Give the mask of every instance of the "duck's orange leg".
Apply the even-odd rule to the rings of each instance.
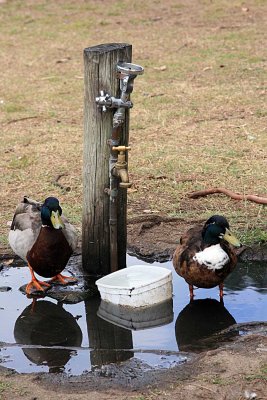
[[[224,293],[223,292],[224,284],[222,283],[220,284],[219,285],[219,292],[220,300],[223,300]]]
[[[58,274],[52,278],[49,282],[63,285],[73,284],[77,282],[77,279],[72,277],[61,275],[63,274]]]
[[[31,308],[30,312],[31,314],[34,313],[35,308],[37,300],[35,299],[37,298],[33,298],[32,305],[31,303]]]
[[[194,297],[194,294],[193,285],[191,285],[189,284],[190,299],[190,301],[192,301]]]
[[[30,283],[28,283],[25,290],[26,292],[26,294],[30,295],[31,293],[31,288],[34,288],[38,290],[36,291],[40,291],[44,292],[46,290],[42,287],[44,286],[47,287],[47,288],[51,286],[49,283],[37,280],[37,279],[34,274],[34,272],[32,268],[28,262],[28,267],[29,267],[32,279]]]

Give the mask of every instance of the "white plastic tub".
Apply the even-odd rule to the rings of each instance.
[[[148,307],[143,307],[135,308],[121,305],[117,305],[112,303],[101,300],[101,302],[97,314],[99,317],[109,322],[121,327],[132,330],[138,330],[152,328],[157,327],[171,323],[173,320],[173,302],[171,298],[165,301]]]
[[[155,304],[160,303],[172,298],[172,272],[165,268],[156,266],[139,265],[135,265],[112,273],[96,281],[102,300],[115,304],[131,307],[147,307]]]

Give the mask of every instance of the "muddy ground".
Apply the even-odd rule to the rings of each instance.
[[[116,372],[113,368],[111,376],[107,374],[83,375],[79,377],[71,377],[59,374],[17,374],[1,368],[1,399],[12,399],[47,400],[51,398],[61,400],[81,400],[95,397],[101,400],[115,399],[120,400],[133,399],[137,400],[154,399],[217,399],[221,400],[246,399],[266,399],[266,371],[267,329],[266,325],[261,327],[260,332],[251,333],[247,336],[240,337],[234,342],[230,344],[224,344],[221,348],[196,355],[191,355],[190,361],[180,366],[163,372],[143,371],[138,369],[133,360],[126,365],[120,365]]]
[[[198,219],[191,221],[190,225],[186,219],[178,218],[174,218],[157,215],[139,215],[141,216],[130,218],[128,220],[127,230],[128,240],[128,252],[147,261],[154,261],[163,262],[172,258],[172,255],[179,241],[181,234],[194,224],[204,222],[204,220]],[[243,246],[238,252],[240,260],[255,261],[267,261],[267,243],[258,243],[250,246]]]
[[[196,354],[190,353],[183,353],[188,360],[181,365],[168,370],[156,370],[142,365],[134,358],[126,362],[109,367],[103,366],[95,371],[78,377],[65,374],[42,373],[20,374],[2,367],[0,371],[0,399],[12,399],[43,400],[50,399],[81,400],[95,397],[101,400],[115,399],[120,400],[133,399],[137,400],[154,399],[217,399],[221,400],[246,399],[266,399],[267,361],[267,322],[257,324],[237,324],[229,329],[234,330],[238,334],[230,335],[223,333],[217,337],[218,348]],[[148,261],[156,260],[164,261],[170,258],[183,228],[183,222],[176,219],[143,216],[137,219],[130,220],[128,226],[128,249],[130,253]],[[262,247],[244,248],[240,257],[251,259],[266,259],[266,249]],[[1,258],[7,258],[13,255],[4,253]],[[242,331],[245,335],[238,335]]]

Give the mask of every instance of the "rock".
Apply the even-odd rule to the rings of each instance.
[[[36,297],[44,297],[46,296],[54,299],[60,302],[68,304],[75,304],[85,300],[98,294],[98,290],[96,286],[93,282],[91,284],[87,283],[85,288],[85,284],[81,282],[77,284],[64,286],[62,286],[57,284],[53,285],[49,288],[45,288],[44,292],[38,291],[32,291],[31,296]],[[27,284],[20,287],[20,291],[26,294],[26,288]]]
[[[3,286],[1,287],[0,288],[0,292],[6,292],[12,290],[12,288],[7,286]]]

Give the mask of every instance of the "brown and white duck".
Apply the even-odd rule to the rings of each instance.
[[[228,221],[224,216],[214,215],[206,221],[204,225],[197,225],[190,229],[181,237],[180,242],[175,251],[173,257],[173,264],[176,271],[189,284],[190,296],[190,300],[194,297],[193,288],[195,286],[201,288],[212,288],[219,285],[220,291],[220,298],[223,298],[223,283],[226,278],[233,270],[237,263],[237,257],[233,246],[240,247],[241,245],[237,238],[231,233]]]

